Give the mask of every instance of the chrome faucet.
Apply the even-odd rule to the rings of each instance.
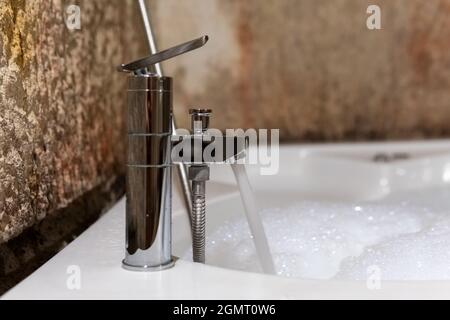
[[[144,270],[163,269],[173,265],[170,246],[171,230],[171,173],[170,146],[172,106],[172,80],[168,78],[162,78],[149,74],[133,75],[129,76],[128,85],[128,154],[126,196],[126,256],[122,264],[126,269],[137,270]]]
[[[210,109],[191,109],[192,129],[189,135],[174,136],[172,121],[172,78],[160,76],[149,71],[151,65],[201,47],[208,41],[208,37],[204,36],[133,62],[119,67],[119,71],[131,73],[128,79],[128,151],[126,194],[126,251],[123,267],[129,270],[143,271],[162,270],[174,265],[171,253],[172,175],[172,163],[177,162],[190,164],[188,176],[192,183],[191,231],[193,236],[193,261],[205,263],[205,224],[206,218],[205,183],[209,178],[209,162],[223,162],[241,157],[246,146],[239,137],[219,137],[208,135]],[[181,158],[173,159],[172,150],[174,144],[184,152]],[[209,149],[217,158],[205,157],[204,149]]]
[[[205,36],[125,65],[121,65],[118,70],[131,73],[128,79],[128,153],[126,193],[126,254],[123,264],[124,268],[132,270],[160,270],[173,266],[173,261],[171,254],[171,241],[172,163],[171,159],[172,113],[172,77],[162,77],[148,71],[151,65],[203,46],[209,39]]]

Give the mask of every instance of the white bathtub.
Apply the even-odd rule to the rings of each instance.
[[[341,299],[395,299],[450,298],[450,281],[440,280],[429,281],[409,280],[397,281],[381,280],[377,286],[368,285],[368,280],[323,280],[287,277],[235,270],[233,252],[210,260],[213,265],[194,264],[187,259],[178,259],[174,268],[157,273],[143,273],[126,271],[120,267],[124,252],[124,228],[125,202],[123,198],[118,204],[63,250],[21,283],[4,295],[2,299]],[[289,145],[280,147],[280,172],[273,176],[260,176],[256,167],[248,167],[251,183],[257,192],[260,207],[283,206],[302,201],[352,203],[390,199],[390,204],[397,194],[415,190],[427,190],[450,186],[450,140],[424,142],[353,144]],[[212,167],[211,180],[208,184],[207,233],[212,234],[226,221],[243,214],[242,206],[230,168],[225,166]],[[184,257],[190,245],[190,236],[186,213],[181,204],[179,193],[175,187],[173,230],[173,255]],[[391,162],[373,162],[374,155],[383,153],[389,157],[396,154],[398,159]],[[70,284],[79,271],[79,289]]]

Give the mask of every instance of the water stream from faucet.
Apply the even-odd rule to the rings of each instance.
[[[231,166],[237,181],[238,186],[240,190],[240,194],[244,205],[246,216],[256,249],[257,254],[264,272],[270,274],[275,274],[275,269],[272,255],[271,254],[266,235],[256,202],[244,165],[236,164],[232,164]]]

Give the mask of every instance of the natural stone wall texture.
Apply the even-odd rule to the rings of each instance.
[[[154,14],[160,48],[167,47],[202,34],[209,34],[211,38],[209,43],[197,52],[177,58],[164,64],[166,73],[176,77],[175,111],[180,125],[188,127],[187,111],[190,106],[199,105],[211,107],[215,114],[212,124],[224,129],[237,127],[280,128],[283,139],[329,140],[395,139],[450,136],[450,0],[263,0],[230,1],[214,0],[192,0],[188,1],[166,0],[158,2]],[[382,31],[369,31],[366,26],[368,4],[378,4],[382,11]]]
[[[68,204],[84,193],[124,172],[123,162],[125,150],[123,140],[124,135],[125,93],[125,76],[115,72],[115,65],[141,55],[133,41],[138,39],[133,24],[138,24],[135,1],[120,0],[72,1],[0,0],[0,189],[0,243],[18,235],[22,230]],[[74,3],[81,7],[81,30],[69,31],[64,22],[64,7]],[[136,41],[140,46],[145,48],[145,41]]]
[[[115,72],[115,66],[144,54],[145,47],[136,2],[132,0],[84,0],[79,1],[43,0],[0,0],[0,244],[17,236],[27,228],[34,226],[36,232],[48,236],[30,250],[26,245],[16,252],[20,259],[28,259],[36,255],[34,251],[39,245],[49,247],[48,242],[62,239],[74,227],[61,225],[74,223],[79,225],[89,220],[123,192],[125,141],[125,76]],[[81,10],[81,29],[70,31],[64,23],[65,9],[70,4],[79,5]],[[13,252],[8,243],[0,247],[0,275],[18,267],[12,261]],[[51,217],[67,214],[63,209],[68,207],[77,202],[78,214],[71,213],[67,221]],[[79,202],[90,190],[97,190],[97,194]],[[54,223],[39,224],[45,218]],[[50,235],[51,231],[58,229],[58,235]],[[106,199],[102,205],[98,205],[99,199]]]

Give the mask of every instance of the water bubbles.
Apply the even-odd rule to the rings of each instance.
[[[425,279],[450,279],[450,188],[442,188],[419,190],[393,194],[380,200],[354,203],[348,202],[326,202],[308,201],[286,204],[285,208],[266,208],[261,214],[275,262],[277,274],[283,276],[320,279],[367,279],[367,267],[375,265],[380,267],[384,280]],[[225,222],[208,236],[207,259],[209,264],[235,269],[257,272],[262,272],[245,218],[239,215]]]
[[[387,187],[389,184],[389,180],[387,178],[384,178],[380,179],[379,183],[381,187]]]

